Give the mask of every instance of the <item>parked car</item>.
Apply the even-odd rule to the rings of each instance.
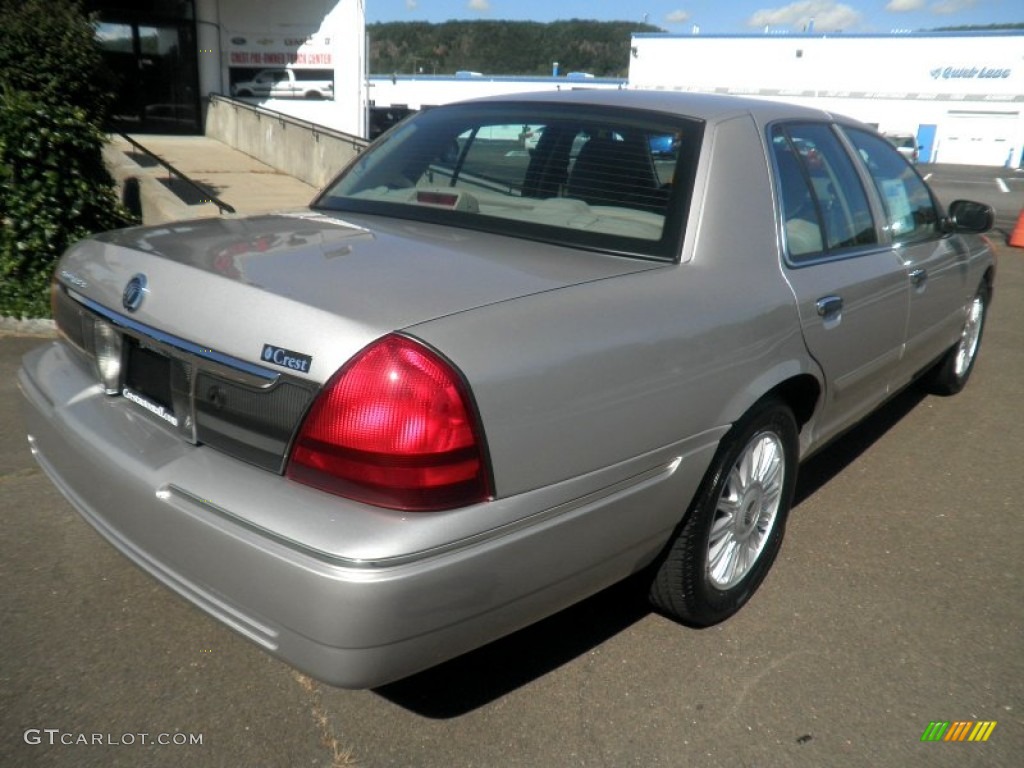
[[[650,136],[648,141],[651,153],[655,158],[666,156],[674,156],[676,150],[677,138],[671,134],[663,134],[661,135],[654,135]]]
[[[165,224],[100,234],[70,248],[56,267],[52,307],[61,338],[26,355],[20,374],[31,449],[41,466],[88,522],[134,563],[265,650],[329,683],[347,687],[377,686],[441,662],[530,624],[639,571],[648,574],[653,605],[687,625],[708,626],[729,618],[754,595],[780,550],[800,463],[914,380],[947,395],[965,386],[976,360],[994,280],[991,207],[963,200],[943,209],[921,178],[879,134],[862,124],[809,108],[721,96],[635,91],[583,91],[489,99],[438,107],[410,117],[357,158],[304,212]],[[475,137],[544,125],[533,152],[508,153],[501,143]],[[650,138],[673,135],[671,184],[655,170]]]
[[[285,98],[334,99],[334,79],[323,79],[303,78],[304,72],[287,69],[266,69],[261,71],[251,80],[239,82],[232,86],[233,95],[240,97]]]
[[[920,148],[915,136],[908,134],[885,134],[887,139],[897,150],[902,155],[910,162],[916,164],[919,158],[919,152]]]

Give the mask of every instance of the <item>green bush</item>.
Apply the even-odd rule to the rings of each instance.
[[[29,92],[46,104],[76,106],[85,109],[90,118],[102,122],[112,101],[113,80],[110,72],[104,65],[92,25],[76,0],[0,0],[0,71],[3,83],[15,90]]]
[[[0,315],[40,317],[49,316],[48,285],[55,261],[70,244],[90,234],[130,223],[130,217],[123,211],[115,195],[112,180],[102,163],[101,150],[106,136],[89,121],[82,108],[45,105],[25,93],[3,88],[0,92],[0,268]]]
[[[102,80],[102,66],[90,24],[71,0],[29,0],[23,3],[0,0],[0,70],[4,73],[0,88],[0,316],[49,317],[48,285],[56,260],[70,244],[93,233],[134,223],[130,215],[117,200],[113,182],[102,161],[104,107],[110,100],[94,86]]]

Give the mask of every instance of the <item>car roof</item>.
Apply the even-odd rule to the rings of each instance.
[[[696,118],[709,123],[721,122],[743,114],[752,115],[760,123],[783,119],[837,120],[857,124],[859,122],[823,110],[786,103],[746,97],[718,94],[647,90],[582,89],[569,91],[530,92],[487,97],[458,103],[547,103],[591,105],[656,111]]]

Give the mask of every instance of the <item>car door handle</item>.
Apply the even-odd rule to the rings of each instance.
[[[818,299],[816,303],[817,314],[823,318],[836,315],[841,312],[843,305],[843,301],[840,296],[832,295]]]
[[[909,274],[910,283],[915,287],[921,287],[926,281],[928,276],[927,274],[927,270],[923,268],[913,269]]]

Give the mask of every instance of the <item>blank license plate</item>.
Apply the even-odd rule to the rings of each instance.
[[[128,337],[126,341],[128,350],[127,355],[127,365],[125,377],[125,386],[166,409],[168,413],[172,413],[171,374],[171,360],[166,356],[142,346],[135,340]]]

